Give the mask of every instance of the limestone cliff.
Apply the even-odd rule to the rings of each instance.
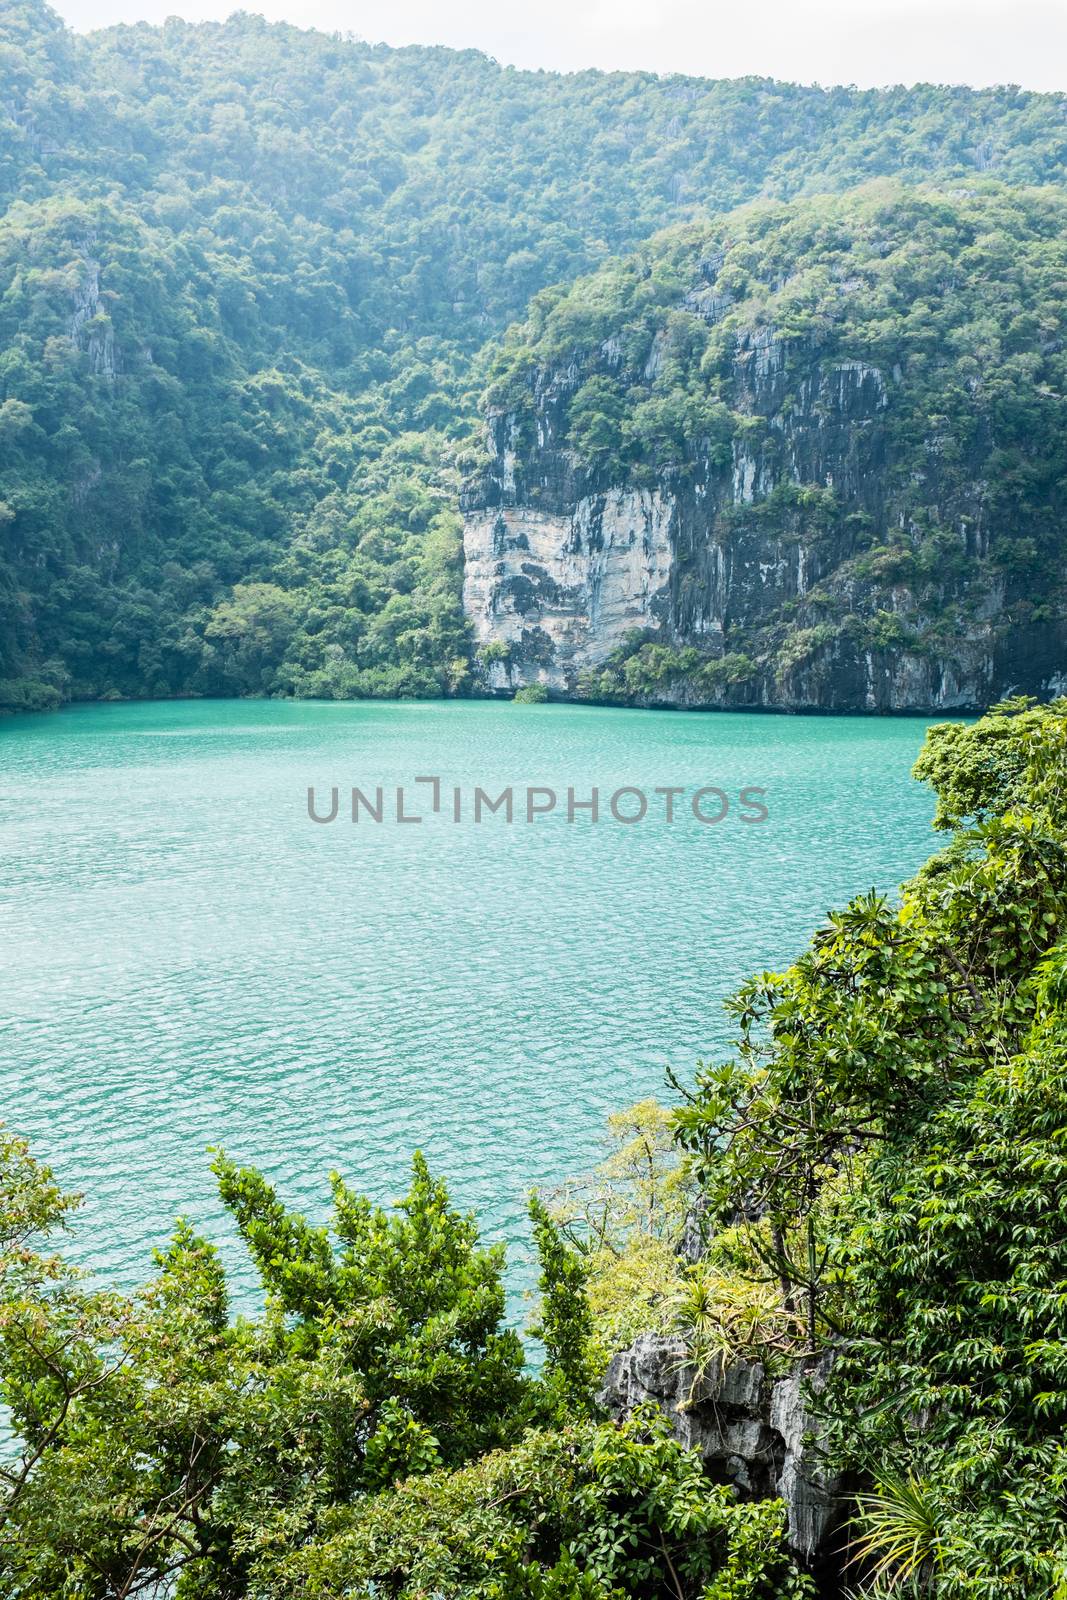
[[[621,1419],[639,1406],[653,1405],[668,1416],[680,1443],[701,1453],[713,1478],[733,1485],[744,1497],[781,1497],[787,1511],[787,1538],[792,1551],[806,1563],[832,1563],[840,1541],[836,1537],[848,1501],[840,1481],[827,1473],[819,1443],[817,1422],[810,1415],[809,1398],[823,1389],[829,1369],[829,1357],[797,1366],[785,1376],[773,1379],[761,1362],[738,1359],[699,1374],[689,1361],[683,1339],[646,1333],[611,1360],[599,1399],[609,1414]]]
[[[738,299],[730,249],[688,240],[674,250],[680,287],[635,325],[626,299],[597,337],[543,362],[537,344],[487,418],[488,463],[465,496],[465,607],[482,653],[485,683],[499,692],[537,678],[559,693],[667,704],[839,710],[968,710],[1019,690],[1047,697],[1067,689],[1067,636],[1062,599],[1065,506],[1063,462],[1050,459],[1051,430],[1062,423],[1062,400],[1038,382],[1060,342],[1047,339],[1027,366],[1009,369],[1018,418],[975,358],[915,352],[901,333],[897,352],[867,311],[885,261],[820,263],[819,314],[800,318],[781,303],[789,283],[810,271],[804,262],[778,263],[779,279]],[[943,315],[966,336],[976,308],[953,302]]]

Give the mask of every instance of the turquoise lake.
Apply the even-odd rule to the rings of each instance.
[[[926,730],[922,720],[704,715],[493,703],[310,703],[236,701],[94,706],[0,725],[0,904],[4,957],[0,1078],[3,1116],[86,1202],[71,1247],[79,1259],[127,1287],[143,1279],[179,1212],[224,1244],[239,1300],[254,1289],[212,1187],[208,1145],[263,1168],[293,1208],[324,1218],[331,1167],[383,1203],[403,1192],[411,1150],[420,1146],[489,1238],[509,1241],[517,1287],[526,1282],[525,1192],[585,1169],[598,1158],[607,1113],[664,1089],[665,1066],[686,1078],[699,1058],[727,1054],[731,1032],[720,1002],[753,970],[789,963],[828,908],[873,885],[889,891],[932,851],[932,797],[908,777]],[[624,785],[649,794],[645,820],[622,826],[607,813],[607,796]],[[722,823],[704,826],[691,813],[690,794],[705,785],[723,789],[733,804]],[[468,817],[475,785],[493,794],[514,785],[518,815]],[[348,821],[351,786],[386,790],[383,823]],[[554,787],[561,807],[527,825],[521,814],[527,785]],[[766,822],[743,823],[735,797],[745,786],[765,789]],[[600,788],[602,820],[565,816],[567,786],[584,798]],[[308,820],[307,787],[325,810],[332,785],[341,789],[339,820],[320,826]],[[396,784],[425,820],[406,827],[392,821]],[[440,812],[412,778],[433,773],[444,783]],[[656,786],[685,787],[669,824]],[[464,793],[464,820],[452,821],[452,786]]]

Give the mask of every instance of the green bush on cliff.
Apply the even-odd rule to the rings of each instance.
[[[612,652],[602,667],[584,670],[579,676],[578,691],[579,697],[622,704],[632,700],[669,700],[676,694],[684,699],[711,700],[725,688],[749,684],[757,674],[756,663],[742,652],[730,652],[714,658],[691,646],[679,649],[649,640],[641,642],[639,636]]]
[[[697,1169],[710,1215],[744,1229],[753,1280],[779,1284],[779,1305],[797,1315],[807,1351],[835,1350],[835,1367],[821,1404],[833,1459],[869,1487],[859,1504],[861,1565],[888,1585],[909,1570],[922,1591],[946,1600],[1025,1600],[1054,1591],[1067,1573],[1064,1424],[1067,1409],[1067,867],[1067,701],[1039,709],[1017,700],[976,723],[933,728],[916,771],[938,787],[940,826],[955,830],[948,845],[905,888],[899,907],[872,893],[834,914],[793,968],[753,979],[732,1002],[740,1028],[740,1059],[700,1073],[694,1097],[678,1114],[678,1132]]]

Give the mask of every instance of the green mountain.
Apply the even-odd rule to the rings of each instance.
[[[0,19],[0,703],[32,706],[97,695],[454,693],[472,686],[471,623],[462,608],[461,478],[481,467],[477,416],[486,349],[547,285],[572,281],[664,228],[756,199],[840,191],[872,179],[1062,183],[1067,152],[1065,97],[924,87],[880,93],[628,74],[517,73],[474,52],[376,47],[238,16],[224,25],[117,28],[85,38],[70,34],[41,0],[18,0]]]
[[[563,292],[543,294],[497,358],[489,394],[491,461],[466,500],[466,597],[490,684],[511,687],[539,680],[571,693],[647,703],[866,710],[975,708],[1014,692],[1061,693],[1067,656],[1067,352],[1067,194],[1056,188],[1010,188],[985,180],[944,192],[882,180],[837,197],[751,204],[719,220],[675,229]]]

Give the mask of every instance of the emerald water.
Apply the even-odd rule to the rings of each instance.
[[[919,720],[698,715],[491,703],[304,703],[239,701],[99,706],[7,721],[0,729],[0,903],[4,956],[0,1082],[4,1119],[87,1198],[73,1246],[82,1260],[125,1286],[144,1279],[178,1212],[224,1243],[241,1293],[253,1287],[213,1190],[207,1146],[264,1168],[289,1204],[322,1218],[331,1167],[382,1202],[403,1192],[411,1149],[421,1147],[490,1237],[507,1239],[524,1280],[524,1197],[531,1184],[553,1184],[597,1159],[606,1114],[643,1096],[664,1094],[664,1067],[682,1074],[726,1050],[731,1032],[720,1002],[749,972],[793,959],[826,909],[873,885],[889,890],[930,852],[931,798],[908,775],[925,733]],[[498,790],[537,784],[606,796],[624,784],[649,793],[648,817],[634,826],[562,810],[534,821],[452,820],[451,788]],[[655,786],[721,787],[735,807],[718,826],[701,825],[683,796],[669,825]],[[391,787],[431,773],[443,778],[442,810],[432,813],[428,788],[407,791],[422,824],[395,825]],[[387,788],[383,823],[347,821],[351,785]],[[734,797],[742,786],[764,787],[767,822],[743,824]],[[325,827],[308,820],[307,786],[325,808],[333,784],[341,788],[340,819]]]

